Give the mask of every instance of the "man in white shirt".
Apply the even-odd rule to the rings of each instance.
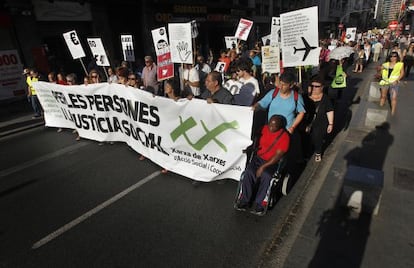
[[[190,87],[193,94],[193,96],[199,96],[200,94],[200,83],[199,74],[197,70],[190,64],[184,64],[183,77],[183,83],[184,87]]]
[[[201,91],[200,94],[204,92],[206,89],[205,84],[205,80],[207,76],[211,71],[211,68],[207,63],[206,64],[203,56],[199,55],[198,57],[197,55],[197,63],[195,67],[199,74],[200,90]]]
[[[253,77],[251,73],[252,71],[251,67],[252,67],[251,61],[240,59],[237,63],[237,74],[239,78],[239,81],[243,84],[252,83],[254,86],[254,96],[258,96],[260,94],[260,90],[258,80],[254,77]]]
[[[236,64],[237,75],[239,79],[239,82],[243,84],[240,88],[239,93],[234,96],[235,100],[235,104],[248,106],[252,105],[255,98],[260,94],[260,90],[258,82],[256,78],[252,76],[251,72],[252,64],[250,60],[246,59],[240,59]]]

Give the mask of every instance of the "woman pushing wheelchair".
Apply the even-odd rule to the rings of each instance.
[[[261,216],[265,214],[267,209],[267,195],[273,175],[278,168],[278,164],[289,149],[290,137],[288,133],[285,129],[286,125],[286,119],[280,115],[274,115],[270,118],[269,123],[262,128],[261,134],[257,151],[248,165],[241,179],[238,195],[235,206],[235,210],[244,211],[248,208],[252,198],[254,197],[254,208],[251,213]],[[253,190],[258,183],[258,189],[255,198]]]

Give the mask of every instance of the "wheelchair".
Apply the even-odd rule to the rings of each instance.
[[[269,208],[273,208],[278,198],[281,194],[285,196],[288,194],[288,187],[289,183],[290,175],[287,170],[287,157],[283,156],[281,160],[277,163],[277,167],[271,178],[268,189],[267,189],[265,197],[261,204],[264,209],[264,216]],[[234,208],[237,209],[237,205],[238,205],[243,194],[242,182],[244,177],[244,171],[241,175],[240,180],[238,184],[237,191],[234,204]],[[253,194],[252,199],[254,199],[255,194]],[[252,160],[252,156],[249,160],[250,161]]]

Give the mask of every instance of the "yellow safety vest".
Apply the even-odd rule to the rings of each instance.
[[[389,62],[387,62],[383,64],[382,76],[382,80],[378,83],[381,85],[389,85],[396,81],[400,77],[402,69],[403,69],[403,64],[402,62],[398,62],[395,64],[390,76],[389,75]]]
[[[32,82],[34,82],[38,81],[38,78],[37,77],[31,78],[32,77],[27,77],[26,82],[28,85],[30,89],[31,93],[32,96],[37,95],[35,90],[32,85]]]

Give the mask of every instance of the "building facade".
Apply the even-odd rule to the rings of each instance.
[[[192,1],[180,0],[124,0],[112,1],[90,0],[3,0],[0,4],[0,30],[2,34],[2,39],[0,43],[0,50],[17,49],[24,65],[37,67],[41,72],[46,73],[51,70],[70,72],[75,72],[83,76],[80,60],[72,60],[62,35],[66,31],[76,30],[82,42],[86,55],[82,62],[89,68],[94,67],[94,60],[86,43],[86,37],[101,37],[112,66],[117,66],[122,59],[122,54],[120,38],[120,34],[131,34],[134,38],[134,47],[136,58],[134,65],[140,66],[145,55],[155,55],[150,30],[163,26],[171,22],[188,22],[195,19],[200,32],[196,42],[201,53],[206,54],[211,49],[217,56],[220,48],[224,47],[224,36],[233,36],[240,18],[246,18],[254,21],[254,25],[249,37],[248,43],[250,47],[263,36],[270,33],[271,16],[278,16],[282,13],[317,5],[319,9],[319,34],[322,39],[338,32],[338,25],[342,22],[348,27],[358,26],[359,30],[366,30],[370,25],[373,14],[369,9],[375,6],[375,0],[332,0],[328,1],[308,0],[294,0],[290,1],[274,0],[211,0],[207,1],[197,0]]]

